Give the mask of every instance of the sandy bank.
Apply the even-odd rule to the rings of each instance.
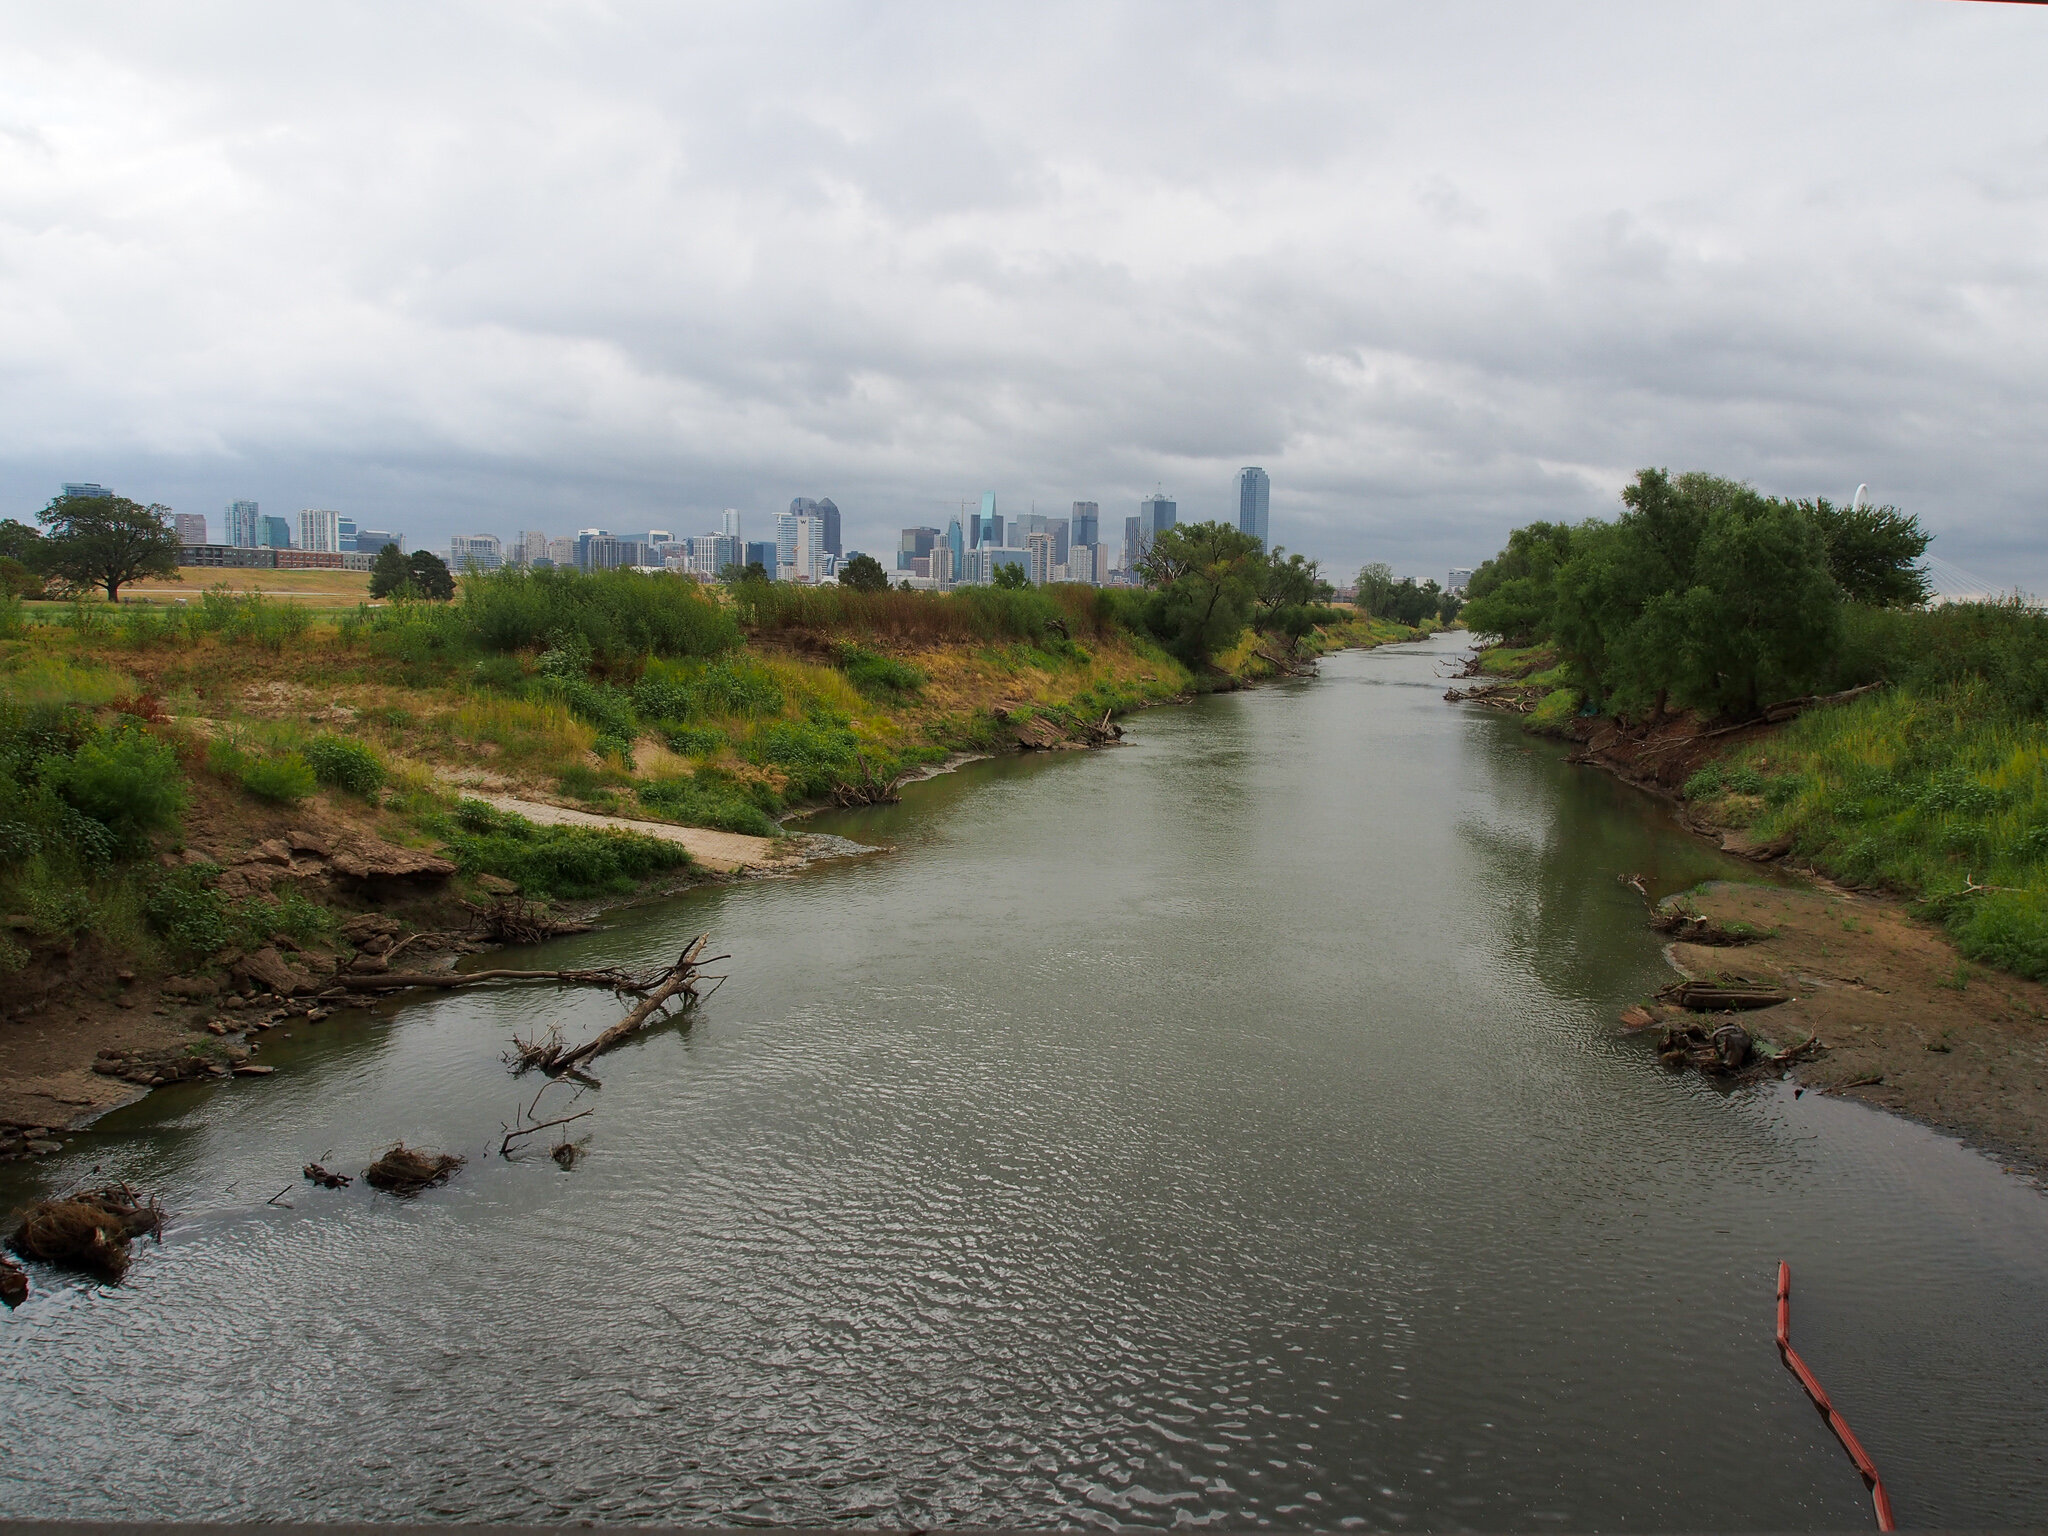
[[[1941,934],[1914,920],[1895,899],[1823,889],[1716,882],[1677,899],[1723,928],[1755,930],[1755,940],[1732,948],[1677,942],[1670,947],[1672,963],[1688,977],[1739,976],[1778,983],[1794,997],[1792,1002],[1743,1016],[1753,1031],[1783,1046],[1817,1034],[1826,1054],[1796,1068],[1799,1081],[1819,1090],[1844,1093],[1933,1125],[2036,1171],[2048,1169],[2048,987],[1963,962]]]

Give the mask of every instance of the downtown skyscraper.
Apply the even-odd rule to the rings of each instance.
[[[1270,479],[1262,467],[1248,466],[1239,471],[1236,478],[1238,512],[1237,523],[1239,530],[1256,538],[1262,548],[1270,548],[1269,521]]]

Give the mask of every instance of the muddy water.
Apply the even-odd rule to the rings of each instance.
[[[2048,1201],[1973,1152],[1853,1105],[1675,1080],[1611,1020],[1663,974],[1626,872],[1671,890],[1724,870],[1659,809],[1486,715],[1441,704],[1440,645],[1330,658],[1321,679],[1142,715],[1125,750],[980,764],[829,827],[894,853],[646,907],[532,959],[652,961],[711,931],[731,977],[695,1021],[605,1059],[582,1166],[490,1155],[523,1093],[498,1063],[510,1035],[555,1022],[579,1037],[617,1016],[605,996],[518,994],[437,998],[266,1042],[275,1078],[167,1091],[108,1119],[51,1165],[13,1165],[3,1195],[101,1170],[162,1191],[179,1218],[118,1290],[54,1281],[0,1326],[0,1514],[27,1516],[1535,1528],[1862,1528],[1864,1493],[1770,1347],[1774,1263],[1794,1265],[1796,1339],[1883,1467],[1905,1523],[1971,1527],[2048,1522]],[[353,1169],[397,1137],[470,1155],[455,1183],[412,1202],[298,1183],[308,1157]]]

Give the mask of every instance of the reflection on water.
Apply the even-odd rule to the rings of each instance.
[[[2019,1524],[2044,1518],[2047,1226],[2040,1198],[1952,1143],[1845,1103],[1715,1091],[1665,1075],[1612,1016],[1663,974],[1627,872],[1670,890],[1724,868],[1650,801],[1562,761],[1501,718],[1442,705],[1441,644],[1328,659],[1322,679],[1140,715],[1122,750],[987,762],[911,788],[899,805],[819,819],[818,829],[895,851],[782,879],[708,888],[546,947],[547,963],[655,961],[709,929],[732,977],[696,1020],[605,1058],[589,1158],[573,1172],[490,1154],[521,1093],[497,1062],[511,1035],[557,1023],[577,1037],[616,1017],[608,997],[528,992],[434,998],[265,1044],[275,1079],[161,1092],[74,1144],[57,1178],[93,1165],[164,1191],[180,1220],[123,1289],[48,1288],[0,1331],[10,1368],[0,1397],[17,1432],[0,1504],[11,1515],[1471,1527],[1861,1527],[1863,1490],[1771,1351],[1770,1276],[1781,1255],[1795,1266],[1799,1342],[1878,1458],[1908,1523]],[[295,1184],[308,1156],[352,1169],[398,1136],[472,1156],[455,1183],[412,1202]]]

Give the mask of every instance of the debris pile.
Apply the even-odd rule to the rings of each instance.
[[[413,1196],[428,1188],[447,1181],[466,1161],[456,1154],[436,1154],[409,1148],[400,1142],[362,1171],[363,1180],[374,1188],[401,1196]]]
[[[1679,1069],[1689,1066],[1705,1075],[1722,1076],[1738,1073],[1751,1064],[1754,1054],[1754,1043],[1749,1033],[1741,1024],[1731,1021],[1710,1030],[1704,1022],[1689,1022],[1666,1030],[1660,1043],[1660,1059],[1666,1066]]]
[[[317,1162],[309,1162],[302,1170],[303,1177],[322,1188],[333,1189],[345,1188],[351,1185],[353,1181],[352,1176],[330,1171]]]
[[[162,1207],[152,1199],[145,1201],[128,1185],[116,1185],[35,1203],[27,1211],[8,1245],[23,1258],[79,1270],[118,1282],[129,1268],[131,1239],[145,1234],[160,1235],[164,1217]]]

